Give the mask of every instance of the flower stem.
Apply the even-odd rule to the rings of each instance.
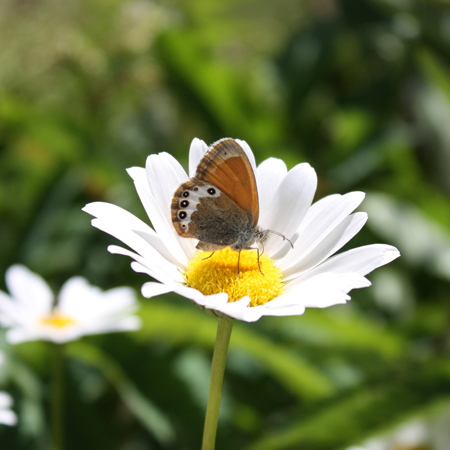
[[[213,356],[209,392],[205,420],[203,438],[202,450],[214,450],[222,390],[225,367],[228,348],[230,338],[234,319],[224,316],[219,318],[217,333]]]
[[[63,450],[63,403],[64,381],[63,365],[64,353],[64,347],[62,344],[52,343],[53,357],[53,370],[51,384],[51,423],[52,445],[52,450]]]

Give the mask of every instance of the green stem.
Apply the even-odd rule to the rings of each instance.
[[[224,375],[228,347],[234,320],[229,317],[225,316],[219,318],[217,333],[212,363],[210,385],[205,419],[203,439],[202,450],[214,450],[217,427]]]
[[[53,355],[53,370],[51,384],[51,423],[52,445],[53,450],[63,450],[63,403],[64,381],[63,365],[64,353],[64,345],[55,343],[52,345]]]

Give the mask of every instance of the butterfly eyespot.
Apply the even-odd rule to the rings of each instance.
[[[189,197],[189,191],[184,191],[182,194],[182,196],[186,198]]]
[[[217,191],[213,188],[209,188],[207,191],[210,195],[214,195],[216,192]]]
[[[185,200],[184,200],[180,203],[181,207],[185,208],[189,206],[189,201]]]
[[[184,211],[180,211],[178,215],[179,219],[183,220],[184,219],[187,217],[187,213]]]
[[[194,191],[198,191],[198,187],[194,187],[193,189]]]
[[[181,228],[185,229],[183,228],[186,228],[186,226],[187,225],[183,224],[182,223]]]

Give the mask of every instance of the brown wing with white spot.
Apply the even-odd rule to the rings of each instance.
[[[191,179],[184,183],[178,188],[173,197],[171,210],[172,214],[172,221],[177,232],[184,237],[198,238],[197,234],[196,226],[193,215],[197,210],[201,198],[218,198],[221,193],[218,189],[214,189],[214,187],[201,181]]]

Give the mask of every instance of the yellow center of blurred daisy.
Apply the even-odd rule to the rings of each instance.
[[[41,318],[41,324],[49,326],[59,328],[63,328],[74,324],[75,320],[72,318],[61,313],[61,312],[57,311],[53,310],[50,315],[45,317]]]
[[[284,286],[282,282],[282,272],[267,255],[261,255],[259,261],[263,274],[259,271],[257,252],[253,250],[241,250],[239,266],[240,279],[237,272],[238,257],[239,253],[228,248],[215,252],[211,257],[211,252],[198,252],[195,258],[190,261],[184,274],[187,286],[194,288],[206,295],[221,293],[227,293],[230,302],[236,301],[247,295],[251,298],[250,307],[264,304],[280,295]]]

